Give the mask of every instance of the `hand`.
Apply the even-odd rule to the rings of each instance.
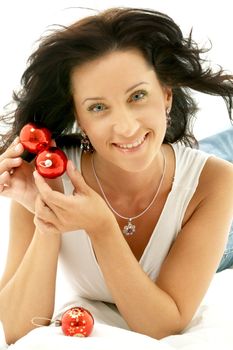
[[[43,177],[36,171],[34,171],[35,182],[39,193],[36,198],[34,223],[41,232],[46,233],[62,233],[79,229],[83,229],[90,235],[101,233],[103,228],[108,227],[110,228],[115,218],[105,202],[100,195],[87,185],[79,171],[75,169],[71,160],[68,160],[66,171],[74,187],[73,195],[65,195],[57,191],[52,190]]]
[[[30,163],[26,162],[20,157],[24,151],[24,147],[20,142],[19,137],[18,136],[2,155],[0,155],[0,195],[6,197],[13,199],[21,204],[30,211],[34,213],[35,209],[35,202],[38,191],[33,178],[33,172],[35,168],[34,161]],[[48,180],[47,182],[50,183],[53,188],[59,188],[58,183],[62,179],[56,179],[52,180]]]
[[[19,141],[19,136],[14,141],[0,157],[0,195],[11,198],[17,201],[23,205],[31,211],[35,200],[35,192],[37,191],[32,174],[34,169],[33,162],[29,163],[25,161],[20,157],[23,153],[24,149],[22,145]]]

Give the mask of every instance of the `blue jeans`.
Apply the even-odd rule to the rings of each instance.
[[[214,154],[219,157],[233,163],[233,127],[228,129],[217,134],[204,139],[199,142],[199,149],[204,151],[208,153]],[[221,271],[228,268],[233,267],[233,221],[232,223],[228,237],[228,241],[222,258],[218,267],[217,272]]]
[[[217,272],[219,272],[223,270],[228,268],[233,267],[233,224],[231,227],[231,230],[229,234],[228,239],[227,245],[217,270]]]

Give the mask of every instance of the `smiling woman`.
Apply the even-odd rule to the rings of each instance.
[[[75,113],[77,117],[77,121],[82,131],[87,134],[91,144],[96,151],[96,156],[101,154],[101,159],[96,160],[100,172],[105,166],[100,161],[110,161],[116,166],[128,171],[136,170],[138,174],[149,165],[154,157],[154,153],[163,141],[167,126],[166,113],[171,110],[172,98],[171,88],[162,86],[155,74],[153,66],[148,64],[139,50],[118,50],[107,54],[103,57],[87,63],[74,69],[71,78],[71,87],[73,95]],[[139,188],[144,180],[135,174],[135,182]],[[102,97],[91,97],[95,91]],[[126,67],[124,75],[120,74],[122,67]],[[122,182],[122,195],[125,193],[125,186]]]
[[[22,78],[22,90],[14,97],[18,107],[7,117],[12,119],[12,127],[8,134],[2,136],[2,145],[0,160],[0,177],[1,195],[12,198],[10,240],[7,264],[1,281],[0,304],[0,318],[3,323],[8,343],[14,342],[32,329],[31,319],[39,314],[48,320],[53,316],[57,265],[59,259],[72,288],[79,297],[114,304],[118,315],[122,318],[124,327],[157,339],[183,331],[194,315],[219,265],[227,240],[233,213],[233,166],[229,162],[194,148],[197,144],[191,127],[197,108],[189,89],[223,97],[231,120],[233,76],[221,70],[213,73],[201,56],[205,50],[198,47],[191,37],[184,38],[179,26],[167,15],[149,9],[113,8],[83,19],[44,38],[38,48],[31,56]],[[69,159],[66,173],[55,181],[48,182],[34,170],[34,161],[30,154],[26,154],[17,136],[24,125],[33,122],[50,130],[55,143],[63,148]]]

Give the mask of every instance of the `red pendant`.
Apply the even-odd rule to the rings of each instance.
[[[82,307],[73,307],[65,312],[62,316],[60,323],[64,334],[67,336],[88,337],[91,333],[93,329],[94,323],[94,319],[90,312],[86,309]]]
[[[35,162],[36,168],[39,174],[46,178],[52,179],[62,175],[65,172],[67,163],[67,158],[64,152],[56,147],[50,147],[38,153],[37,158],[36,156]]]
[[[51,141],[51,132],[46,128],[41,128],[37,126],[33,123],[30,123],[25,125],[22,129],[20,133],[20,141],[23,145],[25,149],[32,153],[37,153],[49,146]]]

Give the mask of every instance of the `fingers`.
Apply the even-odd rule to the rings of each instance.
[[[20,137],[18,136],[17,135],[11,144],[10,147],[16,145],[20,142]]]
[[[3,190],[5,195],[6,193],[5,189],[9,187],[8,186],[7,184],[0,184],[0,194],[2,194]]]
[[[4,173],[0,175],[0,192],[2,192],[4,188],[9,186],[10,182],[10,176],[9,172],[5,171],[6,172],[2,172]]]
[[[44,202],[53,210],[55,211],[55,208],[66,209],[69,204],[70,198],[62,193],[51,189],[51,188],[42,176],[35,170],[33,173],[36,185]],[[75,168],[71,160],[68,160],[67,167],[67,173],[70,178],[72,183],[74,187],[74,191],[73,194],[75,195],[88,194],[89,188],[79,171]]]
[[[56,227],[57,217],[56,219],[56,214],[45,204],[40,195],[37,195],[37,197],[35,203],[35,210],[34,223],[39,231],[43,233],[43,234],[54,233],[60,233],[59,229]]]
[[[43,201],[52,209],[53,209],[53,205],[56,207],[63,208],[68,204],[65,200],[65,196],[61,193],[57,191],[52,190],[43,177],[36,170],[33,172],[34,180],[35,178],[35,183],[41,196]]]
[[[39,195],[37,195],[35,203],[35,212],[37,217],[45,221],[45,222],[49,222],[52,223],[56,217],[52,210],[50,209],[42,199],[43,198]]]
[[[0,174],[2,174],[6,171],[10,172],[12,168],[20,166],[22,163],[22,158],[19,156],[23,153],[24,149],[23,145],[19,142],[19,137],[16,137],[16,138],[3,154],[0,157]]]
[[[67,168],[66,170],[69,177],[71,181],[74,188],[73,194],[74,193],[84,193],[82,194],[88,193],[89,188],[80,172],[76,169],[72,161],[70,160],[68,160],[67,164]]]
[[[13,159],[7,159],[3,160],[0,164],[0,193],[3,191],[6,186],[10,186],[11,179],[11,175],[12,175],[14,171],[12,168],[17,167],[21,165],[23,160],[20,158],[15,158]]]
[[[41,233],[45,234],[49,234],[53,233],[56,234],[60,234],[60,232],[53,224],[46,222],[45,222],[41,219],[36,216],[34,218],[34,223],[37,228]]]
[[[18,156],[23,152],[24,148],[22,144],[20,142],[19,136],[17,136],[7,149],[1,156],[0,159],[8,157],[13,157]]]
[[[9,171],[4,171],[0,176],[0,192],[1,194],[4,190],[4,195],[7,195],[7,193],[6,189],[9,187],[10,187],[11,180],[11,176],[10,175],[12,171],[8,172]]]
[[[12,168],[13,168],[17,167],[21,165],[23,160],[19,157],[15,157],[17,158],[9,158],[3,159],[0,163],[0,174],[3,174],[5,171],[13,173],[11,172]]]

